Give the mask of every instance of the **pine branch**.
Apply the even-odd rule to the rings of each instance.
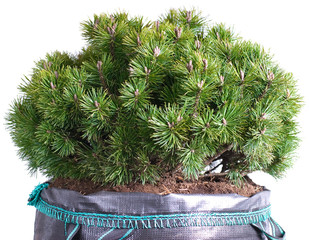
[[[111,95],[111,93],[106,83],[106,81],[102,72],[102,61],[98,61],[97,63],[97,67],[99,75],[99,77],[104,89],[107,90],[108,94]]]
[[[258,102],[259,101],[264,97],[271,86],[274,79],[274,75],[273,72],[269,72],[267,75],[267,77],[268,81],[266,86],[262,93],[258,98]]]
[[[260,101],[266,94],[272,83],[272,81],[268,81],[267,84],[262,93],[258,98],[258,101]]]
[[[222,173],[210,173],[203,175],[206,177],[211,177],[209,178],[216,177],[221,177],[226,176],[230,173],[228,172],[224,172]]]
[[[212,157],[206,160],[205,163],[207,165],[211,164],[211,163],[217,159],[224,153],[227,151],[231,150],[233,146],[233,144],[229,144],[216,154]]]
[[[194,111],[192,116],[195,117],[196,117],[198,113],[197,114],[198,106],[199,102],[203,86],[204,82],[203,80],[199,83],[198,84],[199,89],[196,95],[194,106]]]
[[[109,27],[108,25],[107,30],[111,38],[110,43],[110,51],[113,61],[115,61],[115,36],[117,24],[118,23],[114,23],[112,27]]]

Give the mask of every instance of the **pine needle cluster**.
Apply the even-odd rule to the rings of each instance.
[[[245,41],[234,33],[232,29],[222,24],[209,24],[198,10],[172,9],[153,23],[141,17],[130,18],[127,13],[100,14],[82,23],[82,35],[88,44],[77,55],[61,52],[55,52],[38,61],[30,78],[25,78],[20,87],[21,95],[12,104],[7,119],[12,138],[18,147],[21,158],[27,161],[30,172],[40,171],[50,177],[87,178],[99,183],[119,185],[132,182],[155,183],[167,171],[181,171],[186,179],[195,179],[220,168],[220,175],[225,175],[237,183],[247,174],[259,170],[279,178],[292,163],[293,152],[298,145],[296,116],[300,108],[301,102],[293,75],[284,71],[272,60],[272,56],[256,43]]]

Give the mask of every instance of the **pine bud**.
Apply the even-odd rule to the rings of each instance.
[[[136,89],[134,93],[135,95],[136,98],[139,94],[139,89]]]
[[[134,72],[134,69],[131,67],[130,66],[129,71],[129,72],[131,76]]]
[[[206,128],[210,128],[210,123],[208,121],[206,124]]]
[[[290,97],[290,93],[289,89],[286,90],[287,94],[287,99],[291,98]]]
[[[112,24],[115,20],[115,19],[113,15],[111,13],[110,17]]]
[[[160,22],[158,21],[155,22],[156,26],[156,31],[159,32],[159,30]]]
[[[96,30],[97,30],[99,22],[99,21],[98,17],[95,21],[94,28]]]
[[[261,135],[264,135],[267,129],[266,130],[266,126],[264,129],[260,131]]]
[[[137,34],[137,45],[140,46],[141,44],[141,42],[139,34]]]
[[[262,113],[260,118],[261,120],[265,120],[266,118],[266,113]]]
[[[203,70],[204,68],[204,72],[207,68],[208,66],[208,61],[205,59],[201,60],[203,61],[204,66]]]
[[[57,71],[54,72],[56,79],[58,79],[59,75]]]
[[[224,76],[220,75],[220,80],[222,86],[224,83]]]
[[[149,75],[151,71],[151,69],[149,69],[145,66],[144,68],[146,75]]]
[[[192,61],[191,59],[187,65],[186,64],[187,69],[189,72],[189,73],[193,70],[193,66]]]
[[[223,117],[222,122],[225,127],[227,124],[227,122],[225,118],[224,119]]]
[[[78,95],[74,94],[74,101],[77,102],[78,100],[77,96]]]
[[[274,79],[274,73],[270,71],[269,71],[267,75],[267,79],[270,81],[273,81]]]
[[[154,50],[154,56],[156,59],[159,55],[161,51],[160,50],[158,46],[156,46]]]
[[[110,35],[111,35],[112,31],[110,27],[108,26],[107,25],[107,30]]]
[[[82,87],[82,81],[83,80],[79,79],[79,87]]]
[[[191,11],[187,11],[186,15],[186,19],[188,23],[190,23],[192,19],[192,12]]]
[[[52,62],[49,62],[48,65],[50,68],[52,66]]]
[[[102,61],[98,61],[97,63],[97,67],[98,71],[101,71]]]
[[[183,118],[180,114],[177,118],[177,122],[178,122],[182,121]]]
[[[45,62],[43,63],[43,67],[46,71],[47,70],[47,66]]]
[[[55,88],[56,88],[54,84],[52,83],[54,82],[50,82],[50,84],[53,91]]]
[[[107,30],[110,35],[110,36],[114,36],[115,34],[115,30],[117,26],[117,23],[116,23],[111,27],[107,27]]]
[[[220,40],[220,36],[218,32],[216,32],[217,39]]]
[[[181,37],[182,29],[181,27],[178,28],[177,26],[174,31],[175,31],[176,37],[176,39],[179,39]]]
[[[112,29],[114,32],[114,34],[117,26],[117,23],[115,23],[112,27]]]
[[[245,74],[244,73],[241,69],[240,72],[240,76],[242,83],[244,80]]]
[[[193,149],[191,149],[190,152],[193,153],[196,151]]]
[[[197,50],[199,50],[201,47],[201,42],[199,40],[195,40],[195,45]]]
[[[203,80],[196,85],[198,86],[201,90],[204,84],[204,80]]]
[[[174,126],[174,122],[170,123],[171,122],[167,122],[169,128],[175,127]]]
[[[94,103],[94,104],[96,108],[99,108],[99,104],[96,100]]]

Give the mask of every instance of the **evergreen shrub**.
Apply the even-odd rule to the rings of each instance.
[[[88,44],[77,54],[55,51],[37,62],[30,78],[26,77],[20,87],[21,95],[12,103],[7,119],[12,138],[18,147],[21,158],[27,162],[31,173],[39,171],[50,177],[61,177],[79,179],[90,179],[95,182],[117,185],[133,182],[155,183],[167,172],[182,171],[184,177],[193,180],[206,174],[212,174],[213,168],[222,169],[217,175],[225,175],[238,184],[246,174],[260,170],[279,178],[292,163],[293,154],[298,142],[296,116],[299,111],[301,102],[293,75],[284,71],[272,60],[272,56],[259,44],[244,40],[223,24],[211,24],[196,10],[177,9],[169,11],[154,22],[146,20],[142,17],[130,17],[124,12],[97,15],[81,24],[82,35]]]

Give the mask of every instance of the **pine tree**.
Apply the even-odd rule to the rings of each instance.
[[[120,12],[110,15],[102,14],[82,23],[82,32],[87,44],[78,55],[56,52],[37,62],[32,75],[20,85],[21,96],[12,103],[7,119],[12,138],[18,147],[21,158],[27,161],[30,172],[40,171],[50,177],[86,178],[104,184],[110,183],[116,185],[133,182],[154,183],[167,171],[181,171],[186,179],[195,179],[206,174],[213,174],[211,170],[222,166],[221,174],[238,183],[246,174],[259,170],[279,178],[292,163],[293,152],[298,145],[296,116],[300,109],[301,99],[297,92],[296,83],[291,73],[286,73],[273,61],[271,56],[258,44],[243,40],[223,24],[210,25],[197,10],[178,9],[170,11],[154,22],[145,20],[141,17],[129,18],[127,13]],[[210,170],[204,171],[208,165]]]

